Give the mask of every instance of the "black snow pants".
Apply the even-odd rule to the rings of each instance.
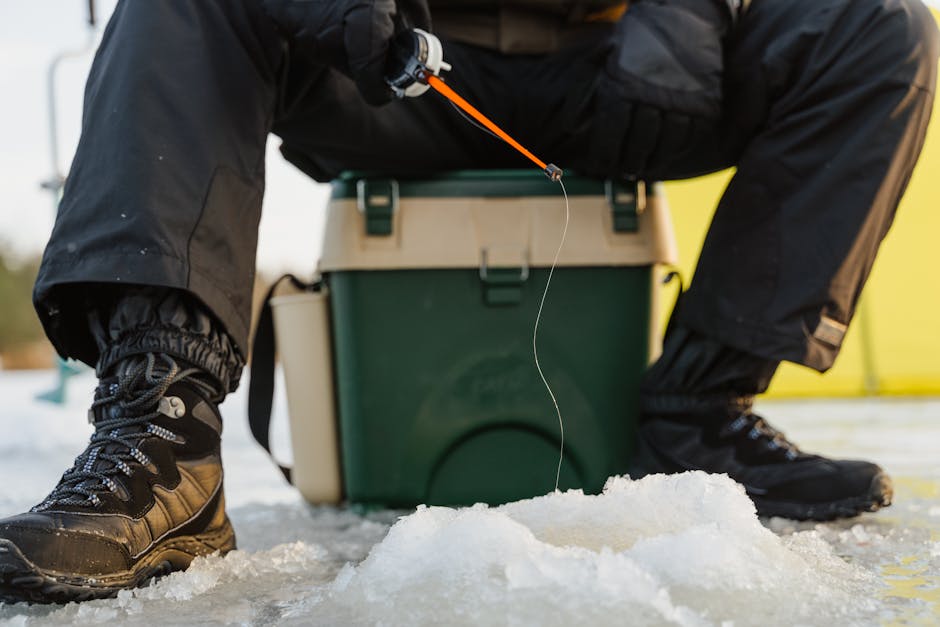
[[[107,28],[86,87],[82,135],[35,288],[34,301],[49,338],[61,354],[95,364],[111,349],[90,327],[88,310],[147,285],[193,295],[230,342],[189,326],[189,318],[158,310],[109,319],[111,339],[150,348],[169,347],[234,387],[248,340],[257,233],[264,183],[264,150],[269,132],[281,137],[283,156],[319,182],[348,168],[412,175],[455,169],[529,167],[514,152],[470,126],[434,94],[373,109],[362,101],[352,82],[279,33],[255,0],[120,1]],[[715,214],[693,282],[674,319],[718,343],[770,360],[792,360],[823,371],[832,364],[879,245],[890,225],[921,148],[933,100],[938,42],[933,18],[918,0],[755,0],[727,43],[724,114],[707,138],[680,160],[664,154],[644,174],[657,178],[681,178],[737,165],[737,171]],[[566,168],[590,174],[617,169],[625,120],[604,103],[605,86],[600,69],[611,52],[611,27],[601,26],[595,35],[546,56],[510,56],[445,40],[445,56],[454,68],[448,79],[459,91],[536,152]]]

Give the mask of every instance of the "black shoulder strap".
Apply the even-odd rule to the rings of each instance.
[[[251,366],[249,374],[248,415],[250,430],[254,438],[275,462],[289,483],[291,479],[291,469],[278,463],[272,455],[270,444],[270,429],[275,377],[275,358],[276,352],[275,335],[272,310],[270,301],[275,291],[283,281],[288,280],[297,290],[310,291],[319,287],[319,283],[305,284],[293,275],[286,274],[273,283],[266,295],[260,313],[258,323],[251,350]]]

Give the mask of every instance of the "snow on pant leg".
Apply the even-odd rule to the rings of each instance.
[[[253,2],[162,0],[159,2],[120,2],[106,30],[87,82],[81,138],[35,287],[34,301],[47,333],[60,354],[96,364],[101,348],[90,330],[88,316],[101,300],[114,301],[127,284],[183,290],[204,305],[235,343],[224,341],[201,347],[201,351],[229,351],[219,359],[233,360],[226,371],[237,377],[241,358],[237,349],[247,344],[257,231],[262,197],[265,141],[273,115],[282,43],[270,22],[262,18]],[[203,314],[161,317],[195,330]],[[154,312],[141,316],[141,325],[157,319],[163,296],[152,298]],[[199,305],[186,304],[179,313]]]
[[[825,372],[835,359],[878,248],[889,227],[921,149],[936,87],[937,31],[931,14],[918,0],[763,0],[751,4],[728,54],[728,123],[732,152],[736,141],[742,146],[736,174],[719,205],[706,238],[694,279],[676,314],[677,323],[728,346],[771,360],[790,360]]]

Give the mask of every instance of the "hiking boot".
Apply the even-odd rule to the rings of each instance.
[[[892,481],[879,466],[866,461],[836,460],[805,453],[750,409],[750,399],[736,399],[732,411],[724,410],[708,413],[668,413],[643,415],[638,430],[634,478],[656,473],[675,473],[693,470],[726,474],[743,485],[755,505],[760,516],[776,516],[799,520],[827,520],[853,516],[891,505]]]
[[[46,499],[26,513],[0,520],[0,602],[67,602],[114,596],[121,589],[136,587],[157,576],[187,568],[196,556],[227,552],[235,548],[234,531],[225,513],[220,452],[221,420],[211,387],[200,380],[198,369],[182,370],[170,357],[149,354],[130,357],[121,364],[117,376],[100,380],[88,418],[95,428],[89,444]]]

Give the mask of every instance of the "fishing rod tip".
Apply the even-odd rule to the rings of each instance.
[[[563,170],[557,166],[551,163],[549,163],[544,169],[543,171],[548,178],[553,182],[557,182],[560,181],[563,175]]]

